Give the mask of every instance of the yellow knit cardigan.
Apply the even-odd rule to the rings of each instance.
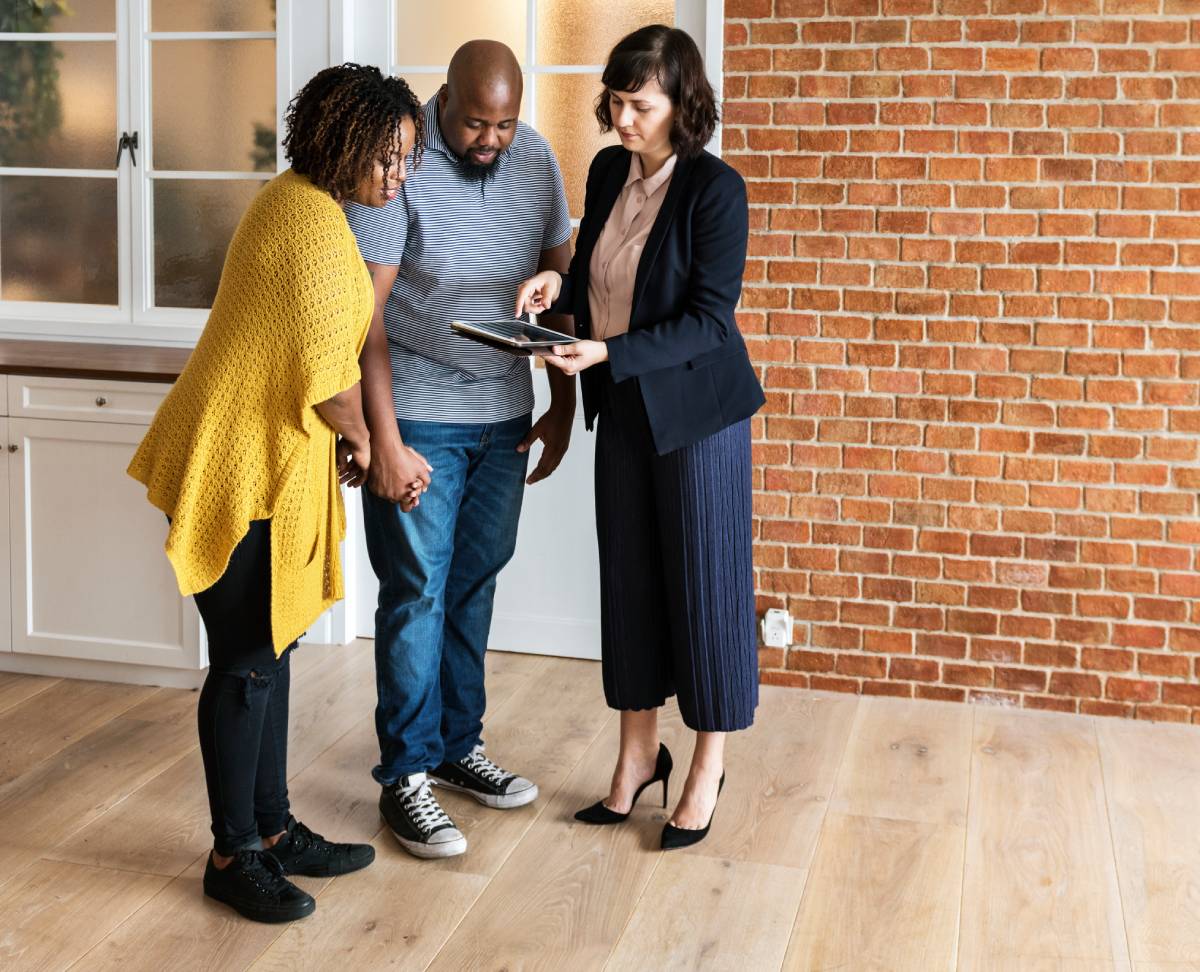
[[[183,596],[207,589],[223,575],[232,553],[254,519],[271,519],[271,618],[274,647],[278,655],[330,605],[344,595],[338,544],[345,534],[345,515],[336,473],[335,432],[312,407],[359,381],[358,359],[369,327],[373,302],[371,281],[341,209],[329,195],[289,169],[264,186],[244,215],[231,242],[210,316],[186,367],[160,407],[127,472],[147,487],[148,500],[172,518],[165,547]]]

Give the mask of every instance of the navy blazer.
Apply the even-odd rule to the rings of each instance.
[[[736,170],[705,151],[695,159],[679,158],[637,267],[628,333],[607,339],[610,373],[614,382],[637,379],[658,455],[696,442],[754,414],[766,400],[735,322],[735,311],[743,280],[748,234],[748,209],[745,182]],[[593,250],[628,176],[632,154],[620,145],[601,149],[591,164],[586,185],[584,213],[569,271],[553,312],[574,315],[576,335],[591,337],[588,280]],[[581,378],[586,427],[591,429],[597,413],[605,365],[583,371]]]

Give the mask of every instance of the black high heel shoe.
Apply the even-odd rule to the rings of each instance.
[[[620,823],[628,818],[643,791],[652,784],[661,781],[663,785],[663,808],[667,806],[669,776],[673,767],[673,762],[670,754],[664,744],[660,743],[654,775],[638,787],[633,798],[630,811],[625,813],[619,813],[607,807],[602,800],[579,811],[574,815],[575,819],[588,824],[605,825]]]
[[[700,842],[707,836],[715,815],[716,803],[707,824],[701,829],[688,829],[676,827],[669,823],[664,826],[661,839],[661,849],[666,850],[688,847]],[[725,774],[723,773],[718,786],[718,800],[725,781]]]

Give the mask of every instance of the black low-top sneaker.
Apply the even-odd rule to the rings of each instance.
[[[245,918],[264,923],[283,923],[306,917],[314,912],[317,903],[313,897],[287,880],[279,861],[259,850],[244,850],[238,852],[227,867],[219,870],[214,864],[210,853],[203,879],[203,887],[205,895],[230,906]]]
[[[396,783],[382,787],[379,805],[381,814],[400,844],[414,856],[427,859],[452,857],[463,854],[467,848],[466,838],[440,806],[424,772],[403,777]]]
[[[469,795],[485,806],[500,809],[508,809],[523,806],[534,801],[538,795],[538,787],[529,780],[502,769],[485,756],[482,745],[477,745],[471,752],[457,762],[445,762],[429,773],[434,783]]]
[[[279,861],[286,874],[316,877],[331,877],[356,871],[367,866],[375,859],[375,849],[368,844],[334,843],[315,833],[291,816],[285,835],[279,842],[263,852]]]

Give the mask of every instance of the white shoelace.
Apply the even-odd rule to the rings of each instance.
[[[512,775],[499,767],[486,757],[481,747],[477,747],[463,760],[468,769],[482,777],[494,786],[499,787]]]
[[[414,788],[406,792],[403,797],[403,805],[412,822],[422,833],[427,834],[444,825],[453,826],[453,822],[441,807],[433,793],[431,785],[427,779],[423,778]]]

